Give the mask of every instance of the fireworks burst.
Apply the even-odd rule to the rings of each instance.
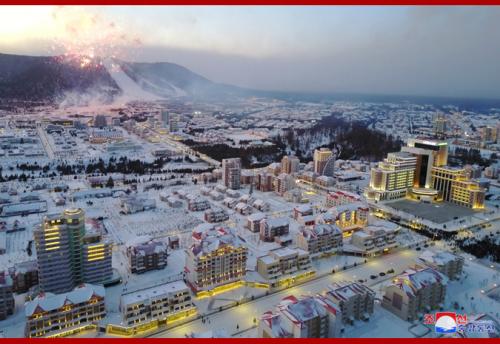
[[[52,19],[59,33],[54,39],[51,47],[52,53],[58,55],[67,62],[73,63],[81,68],[98,68],[102,66],[102,60],[109,59],[130,57],[133,48],[137,48],[142,45],[141,39],[126,32],[114,22],[109,20],[102,16],[80,7],[66,6],[59,6],[52,12]]]

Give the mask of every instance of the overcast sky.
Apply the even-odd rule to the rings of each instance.
[[[326,92],[335,92],[500,98],[500,7],[425,7],[287,6],[156,6],[104,7],[1,6],[0,11],[0,52],[36,55],[50,55],[64,53],[80,53],[120,57],[127,60],[176,62],[214,81],[261,89]]]

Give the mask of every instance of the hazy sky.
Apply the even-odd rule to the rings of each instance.
[[[147,61],[165,61],[178,63],[215,81],[262,89],[331,92],[375,93],[500,98],[500,7],[440,7],[286,6],[189,6],[99,7],[1,6],[0,11],[0,52],[45,55],[65,53],[80,53],[119,57],[130,60]]]

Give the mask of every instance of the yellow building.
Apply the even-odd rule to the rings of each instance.
[[[414,176],[417,160],[412,154],[404,152],[397,152],[393,153],[389,153],[387,157],[384,161],[379,163],[378,167],[372,168],[371,173],[370,185],[366,193],[366,196],[371,199],[382,200],[395,199],[400,198],[405,196],[407,189],[413,186]]]

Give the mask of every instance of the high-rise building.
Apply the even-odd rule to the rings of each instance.
[[[448,123],[447,119],[443,113],[439,113],[434,116],[434,135],[438,138],[444,138],[446,135]]]
[[[409,139],[406,147],[402,147],[402,151],[410,153],[417,158],[413,187],[416,188],[431,188],[432,180],[431,172],[433,167],[441,167],[447,165],[448,153],[448,146],[446,141],[441,141],[421,139]]]
[[[417,162],[417,158],[410,153],[404,152],[397,152],[393,153],[389,153],[387,157],[384,161],[379,163],[378,167],[371,169],[371,177],[369,187],[367,191],[367,197],[373,199],[380,200],[395,199],[400,198],[405,196],[408,189],[412,187],[414,183],[414,176]]]
[[[169,126],[169,120],[170,118],[169,111],[165,110],[162,110],[161,113],[161,121],[164,128],[170,127]]]
[[[281,173],[278,177],[274,178],[274,192],[280,195],[284,195],[284,193],[294,188],[295,188],[296,183],[295,182],[295,178],[290,175],[285,173]]]
[[[498,135],[498,128],[493,126],[488,126],[481,128],[481,140],[485,143],[496,143]]]
[[[323,175],[333,177],[335,158],[332,151],[327,148],[321,148],[315,150],[313,159],[314,165],[314,172],[320,175]]]
[[[471,175],[464,168],[456,168],[447,166],[448,154],[447,143],[443,141],[420,139],[409,139],[407,147],[402,147],[402,152],[389,153],[387,158],[371,171],[371,178],[369,186],[365,191],[365,196],[369,199],[373,199],[379,201],[396,199],[406,197],[416,200],[435,201],[441,200],[474,209],[484,209],[485,190],[479,183],[471,179]]]
[[[289,296],[283,299],[276,307],[274,311],[267,311],[261,317],[258,330],[258,337],[265,338],[331,338],[340,337],[342,324],[341,326],[342,313],[339,307],[329,299],[320,295],[314,296],[305,296],[298,298],[294,296]]]
[[[281,161],[281,172],[283,173],[290,174],[298,172],[299,168],[300,161],[297,157],[292,155],[293,156],[284,156]]]
[[[46,216],[43,220],[42,225],[34,231],[34,239],[37,251],[37,257],[39,273],[39,282],[42,291],[60,293],[70,291],[77,285],[84,282],[102,283],[110,279],[112,275],[111,264],[111,243],[102,241],[101,235],[93,233],[85,234],[85,212],[81,209],[67,209],[61,214]]]
[[[240,188],[241,168],[241,158],[231,158],[229,159],[222,159],[222,170],[223,174],[222,177],[223,185],[231,189],[235,190]]]

